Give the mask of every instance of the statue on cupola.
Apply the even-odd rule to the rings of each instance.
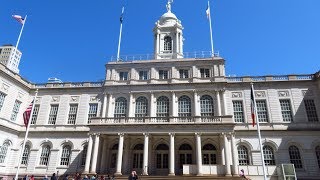
[[[167,12],[162,15],[158,21],[157,21],[153,30],[154,34],[154,53],[155,59],[174,59],[183,58],[183,39],[182,32],[183,28],[181,22],[176,16],[176,15],[171,12],[171,5],[173,2],[173,0],[168,0],[167,4],[166,5]]]

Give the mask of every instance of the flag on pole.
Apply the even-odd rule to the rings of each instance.
[[[255,117],[256,119],[255,110],[255,102],[254,93],[253,84],[251,87],[251,110],[252,124],[254,128],[255,124]]]
[[[33,105],[33,101],[32,101],[29,106],[28,106],[26,110],[23,114],[24,123],[27,129],[29,121]]]
[[[16,19],[19,23],[24,24],[25,23],[25,19],[23,18],[19,15],[12,15],[13,18]]]
[[[122,12],[120,16],[120,23],[124,22],[123,21],[124,9],[124,5],[122,8]]]
[[[207,5],[206,14],[208,19],[209,19],[210,13],[210,8],[209,4]]]

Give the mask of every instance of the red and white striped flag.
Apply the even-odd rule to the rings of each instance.
[[[19,22],[19,23],[24,24],[25,20],[24,18],[23,18],[19,15],[13,15],[11,16]]]
[[[28,125],[32,109],[33,105],[33,101],[32,101],[26,110],[23,114],[24,123],[26,128],[28,127]]]

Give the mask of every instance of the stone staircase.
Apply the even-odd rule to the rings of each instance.
[[[139,180],[216,180],[214,179],[221,180],[225,180],[223,179],[232,180],[242,180],[242,178],[240,177],[236,177],[212,176],[139,176]],[[118,180],[128,180],[128,176],[116,176],[115,179]]]

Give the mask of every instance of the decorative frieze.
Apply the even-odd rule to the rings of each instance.
[[[36,97],[35,102],[35,103],[39,103],[40,105],[41,101],[41,97]]]
[[[313,94],[312,90],[302,90],[302,96],[313,96]]]
[[[232,92],[232,98],[242,98],[242,92]]]
[[[60,101],[60,97],[58,96],[52,96],[52,98],[51,102],[59,102]]]
[[[2,83],[1,90],[5,92],[8,92],[9,86],[8,84]]]
[[[288,90],[284,90],[282,91],[278,91],[278,96],[281,97],[289,97],[289,91]]]
[[[70,102],[79,102],[79,96],[71,96],[70,98]]]
[[[97,97],[99,96],[90,96],[90,102],[99,102],[101,100]]]
[[[255,97],[260,98],[265,98],[266,96],[266,95],[265,91],[255,91]]]

